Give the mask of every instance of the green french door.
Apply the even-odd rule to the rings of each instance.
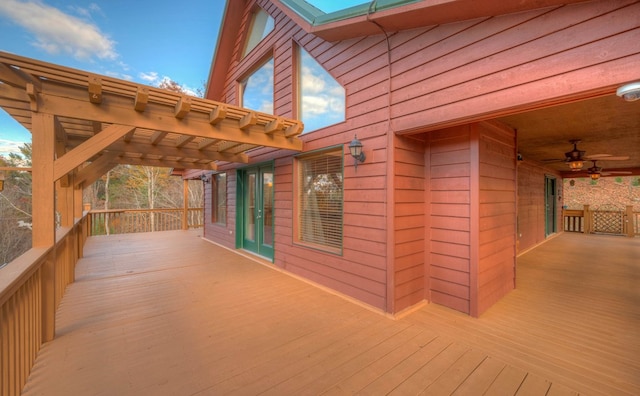
[[[269,259],[273,259],[274,217],[273,209],[274,193],[274,180],[273,167],[271,163],[243,169],[238,171],[238,217],[237,222],[239,226],[236,240],[238,247],[248,250]]]
[[[556,179],[553,177],[545,176],[545,237],[553,234],[557,232],[557,219],[556,215],[557,211],[556,200]]]

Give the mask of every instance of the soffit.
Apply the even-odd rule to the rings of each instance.
[[[298,137],[304,128],[301,122],[197,97],[193,97],[170,91],[39,61],[0,51],[0,106],[27,129],[31,130],[33,113],[52,114],[57,122],[56,142],[58,155],[63,157],[105,130],[113,130],[115,126],[127,127],[132,130],[87,160],[94,161],[100,158],[110,164],[133,164],[209,170],[216,168],[216,161],[248,163],[247,151],[262,147],[270,147],[288,150],[302,151],[302,142]]]

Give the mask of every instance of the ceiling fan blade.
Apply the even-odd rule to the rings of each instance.
[[[614,155],[608,154],[596,154],[592,155],[589,155],[584,158],[588,158],[597,159],[607,157],[611,157]]]
[[[561,162],[565,162],[567,160],[563,159],[542,159],[541,161],[545,163]]]
[[[629,159],[629,157],[627,156],[615,156],[604,154],[598,154],[600,155],[587,156],[583,158],[586,160],[609,161],[624,161]]]

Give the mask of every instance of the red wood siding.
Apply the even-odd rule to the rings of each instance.
[[[294,196],[293,185],[293,153],[266,148],[251,151],[251,163],[275,161],[275,265],[388,312],[398,312],[425,298],[477,316],[513,287],[513,258],[517,231],[521,250],[544,239],[544,185],[528,184],[526,177],[538,180],[539,170],[520,164],[518,186],[521,197],[518,202],[519,228],[515,229],[514,137],[500,128],[471,123],[602,92],[636,77],[640,56],[637,46],[620,44],[640,42],[640,2],[629,0],[595,1],[398,32],[386,37],[382,34],[330,43],[304,31],[268,0],[249,0],[233,17],[239,33],[247,29],[253,7],[258,4],[275,19],[275,29],[245,59],[240,57],[245,34],[236,34],[226,79],[209,83],[221,85],[219,100],[239,105],[237,82],[247,76],[265,57],[274,56],[274,114],[296,118],[295,47],[299,45],[312,55],[346,90],[346,122],[301,135],[305,152],[342,145],[345,149],[344,186],[344,235],[342,255],[331,254],[295,244],[292,233]],[[235,242],[235,171],[228,178],[229,207],[227,228],[206,224],[206,237],[232,247]],[[363,144],[367,160],[356,170],[346,147],[356,133]],[[234,171],[238,164],[222,164],[220,168]],[[403,135],[420,132],[420,139]]]
[[[426,154],[428,188],[426,208],[430,216],[427,243],[428,286],[431,301],[441,304],[466,313],[470,313],[470,272],[471,248],[470,244],[471,212],[470,202],[471,196],[470,127],[464,126],[428,133],[428,148]]]
[[[235,248],[236,214],[236,198],[235,194],[236,178],[236,173],[234,169],[227,172],[227,221],[226,225],[212,223],[212,183],[205,184],[204,217],[204,238],[213,241],[229,248]]]
[[[250,11],[257,3],[275,19],[275,29],[253,52],[243,59],[239,56],[244,39],[238,39],[225,84],[223,101],[239,105],[237,82],[246,76],[259,60],[272,53],[274,57],[274,112],[285,117],[295,117],[294,90],[294,51],[296,45],[300,45],[328,70],[331,75],[346,88],[347,96],[346,110],[348,121],[303,135],[306,151],[348,144],[356,133],[363,143],[367,161],[359,166],[356,174],[352,159],[345,147],[344,188],[343,252],[341,256],[297,245],[293,241],[293,203],[293,153],[265,148],[251,152],[251,164],[274,159],[275,183],[275,265],[293,273],[357,299],[382,310],[387,310],[387,254],[386,195],[387,175],[386,171],[388,116],[386,95],[380,99],[387,86],[388,72],[369,74],[386,67],[386,45],[383,36],[348,41],[332,44],[304,32],[268,1],[248,1],[239,29],[243,31],[250,21]],[[229,230],[216,230],[215,225],[208,225],[207,231],[211,238],[225,237],[227,241],[236,240],[223,233]],[[366,91],[369,85],[386,87],[374,97]],[[235,178],[229,182],[230,199],[235,192]],[[229,205],[229,216],[235,218],[235,206]],[[222,168],[233,168],[237,166],[229,164]],[[370,64],[371,59],[376,59],[375,64]]]
[[[393,130],[400,133],[432,129],[452,124],[492,118],[498,114],[505,114],[557,103],[559,98],[564,98],[589,95],[595,92],[611,92],[612,88],[637,78],[637,66],[640,62],[640,51],[638,45],[627,45],[640,42],[640,2],[633,0],[610,0],[589,2],[449,24],[394,35],[393,42],[407,41],[400,48],[393,48]]]
[[[515,287],[516,195],[516,154],[515,131],[495,123],[478,123],[479,133],[479,199],[478,242],[477,275],[477,298],[472,311],[473,316],[478,316]]]
[[[515,132],[497,124],[483,123],[445,129],[427,134],[429,143],[426,156],[428,176],[427,203],[429,222],[427,241],[427,272],[428,295],[432,301],[472,315],[478,316],[514,287],[515,263],[516,163]]]
[[[523,252],[545,241],[545,219],[546,215],[545,210],[545,175],[550,175],[556,177],[558,185],[562,187],[562,178],[556,171],[546,168],[542,165],[525,160],[518,163],[518,222],[517,227],[518,253]],[[562,229],[562,211],[561,204],[558,204],[557,211],[557,218],[558,220],[557,229],[559,233]]]
[[[423,141],[415,138],[395,137],[394,176],[394,254],[394,312],[399,312],[425,299],[425,246],[424,242],[426,221],[425,206],[425,145]]]

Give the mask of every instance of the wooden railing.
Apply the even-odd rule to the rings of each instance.
[[[18,396],[25,384],[38,352],[46,338],[45,334],[53,334],[55,323],[45,318],[53,318],[67,286],[74,281],[75,265],[81,256],[88,232],[86,215],[69,228],[59,228],[56,233],[56,244],[49,248],[32,248],[0,270],[0,396]]]
[[[584,210],[564,210],[563,215],[564,232],[578,232],[580,233],[584,232]]]
[[[177,230],[203,227],[203,208],[189,208],[186,212],[181,208],[171,208],[167,209],[144,209],[91,211],[89,214],[90,236],[116,234]]]
[[[589,205],[585,205],[583,210],[563,210],[563,231],[568,232],[593,233],[610,233],[632,237],[640,235],[640,212],[634,212],[632,206],[628,206],[624,209],[616,210],[591,210]],[[602,222],[607,220],[611,226],[605,231],[600,230],[599,222]]]

